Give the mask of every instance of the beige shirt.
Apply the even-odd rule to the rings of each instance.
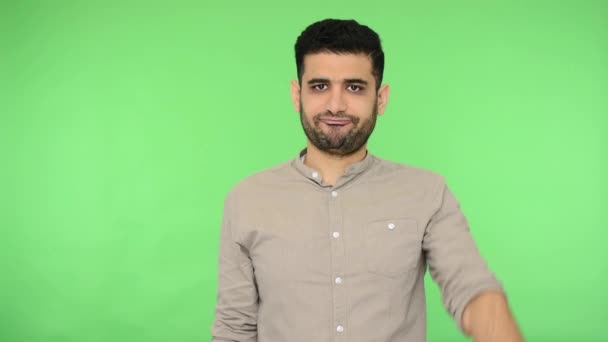
[[[424,276],[428,264],[431,276],[441,289],[444,305],[462,330],[461,314],[470,299],[486,289],[501,290],[501,284],[488,269],[471,236],[467,221],[443,177],[427,170],[383,160],[368,153],[365,159],[350,166],[333,187],[323,182],[318,172],[303,164],[304,149],[300,157],[249,177],[235,186],[226,198],[220,240],[217,308],[212,328],[213,341],[306,342],[342,341],[347,342],[417,342],[426,340],[426,314]]]

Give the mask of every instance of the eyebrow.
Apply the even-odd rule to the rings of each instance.
[[[350,84],[359,84],[368,85],[368,83],[366,80],[358,78],[348,78],[343,80],[345,81],[343,82]],[[307,84],[326,83],[330,83],[330,80],[325,78],[313,78],[307,82]]]

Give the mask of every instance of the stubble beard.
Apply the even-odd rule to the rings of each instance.
[[[377,118],[377,100],[376,100],[369,118],[362,120],[358,117],[342,112],[335,114],[327,112],[315,114],[312,118],[312,123],[308,119],[302,104],[300,102],[300,120],[305,133],[311,143],[319,150],[334,156],[346,156],[354,154],[358,151],[365,145],[374,129]],[[349,118],[353,126],[347,133],[341,132],[343,128],[339,127],[331,129],[329,133],[325,133],[320,126],[322,117]]]

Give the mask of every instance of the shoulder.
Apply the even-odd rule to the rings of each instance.
[[[407,183],[416,184],[422,187],[435,189],[444,185],[445,183],[445,178],[443,175],[436,171],[406,163],[393,161],[374,156],[376,160],[376,169],[375,176],[385,181],[389,179],[401,183]]]
[[[291,165],[294,160],[288,160],[280,163],[260,171],[254,173],[238,181],[229,191],[227,195],[227,199],[238,197],[247,197],[259,194],[266,189],[275,185],[279,184],[292,177],[294,171]]]
[[[403,196],[418,203],[427,203],[432,209],[437,207],[447,186],[445,177],[439,172],[425,168],[412,165],[407,163],[391,161],[376,157],[376,171],[370,179],[371,184],[370,189],[380,189],[383,193],[394,194],[399,198]]]

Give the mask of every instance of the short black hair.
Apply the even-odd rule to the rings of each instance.
[[[384,54],[381,46],[381,42],[378,34],[367,26],[359,24],[356,20],[323,19],[308,26],[300,35],[297,39],[295,45],[296,64],[299,82],[301,83],[301,79],[304,72],[304,58],[306,54],[312,54],[322,52],[330,52],[339,54],[350,53],[357,54],[361,53],[369,56],[372,63],[372,72],[376,81],[376,89],[379,89],[382,81],[384,66]]]

